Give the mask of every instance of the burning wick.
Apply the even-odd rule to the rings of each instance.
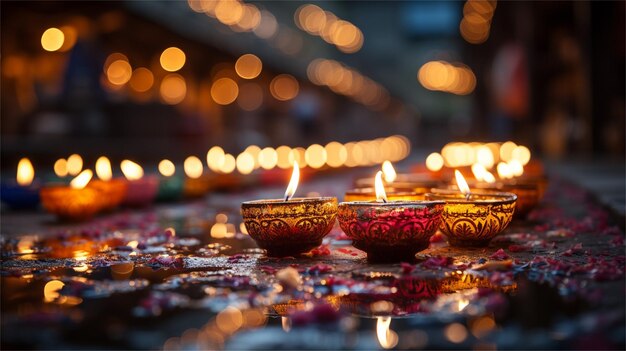
[[[291,179],[286,190],[285,195],[285,201],[289,201],[290,198],[294,195],[298,185],[299,179],[299,166],[297,162],[298,161],[294,161],[293,169]]]
[[[387,199],[384,187],[382,180],[383,173],[382,171],[378,171],[375,177],[375,185],[376,197],[377,201],[381,201],[382,200],[385,204],[387,201]]]
[[[461,193],[465,195],[465,199],[468,200],[470,199],[471,195],[470,189],[465,179],[461,173],[457,170],[455,170],[455,176],[458,187]]]

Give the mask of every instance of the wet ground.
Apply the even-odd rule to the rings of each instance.
[[[213,194],[201,201],[113,213],[82,224],[64,224],[39,213],[2,213],[2,349],[36,348],[43,349],[363,349],[391,348],[416,349],[532,349],[625,349],[624,234],[617,221],[584,190],[564,181],[553,178],[544,202],[524,219],[517,219],[485,249],[450,248],[441,234],[434,235],[430,248],[418,254],[415,263],[368,264],[364,253],[354,248],[337,226],[327,237],[322,246],[303,256],[278,259],[267,257],[242,230],[238,207],[242,200],[278,197],[283,190],[270,189],[240,194]],[[328,178],[307,185],[324,195],[340,195],[347,185]]]

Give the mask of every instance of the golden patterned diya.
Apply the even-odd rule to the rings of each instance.
[[[249,234],[261,248],[267,250],[268,256],[282,257],[295,255],[306,252],[320,245],[323,239],[330,231],[334,225],[337,212],[337,199],[333,197],[301,198],[291,198],[295,192],[298,183],[299,173],[298,162],[294,162],[293,174],[285,195],[285,199],[262,200],[243,202],[241,206],[241,212],[245,226]]]
[[[433,193],[427,193],[426,198],[430,200],[441,200],[445,201],[440,229],[448,238],[449,245],[478,247],[487,246],[492,238],[504,230],[512,220],[517,198],[514,193],[481,191],[480,193],[470,193],[469,187],[460,172],[455,172],[460,192],[446,189],[433,189]]]
[[[64,185],[49,185],[41,188],[40,194],[43,207],[49,212],[58,216],[59,218],[67,220],[85,220],[90,218],[102,209],[102,201],[103,195],[101,191],[91,187],[86,187],[93,175],[92,170],[84,170],[71,181],[69,187]]]
[[[387,201],[382,182],[382,172],[378,172],[375,182],[377,191],[377,201],[365,201],[345,202],[339,203],[338,218],[342,230],[353,240],[353,246],[366,252],[368,260],[376,262],[414,261],[416,253],[425,249],[429,246],[430,237],[435,233],[441,222],[441,214],[444,205],[443,201]]]

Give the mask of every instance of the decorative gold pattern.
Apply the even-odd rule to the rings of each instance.
[[[511,221],[514,213],[517,196],[511,193],[473,194],[470,200],[465,200],[463,195],[456,193],[449,193],[442,192],[425,194],[428,199],[437,200],[445,200],[446,204],[442,213],[442,223],[440,229],[448,238],[450,244],[456,246],[487,246],[490,240],[505,229]]]
[[[251,201],[242,203],[241,212],[247,231],[260,247],[268,250],[268,255],[275,256],[293,255],[307,251],[321,244],[323,237],[330,232],[335,222],[337,211],[337,199],[333,197],[323,198],[295,198],[288,201],[274,200]]]

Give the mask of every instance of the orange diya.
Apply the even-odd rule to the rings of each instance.
[[[67,220],[85,220],[90,218],[102,209],[103,203],[102,201],[103,195],[101,191],[95,188],[87,186],[93,175],[92,170],[84,170],[70,182],[70,186],[60,185],[47,185],[41,188],[40,194],[43,207],[49,212],[58,216],[59,218]]]
[[[427,193],[426,198],[432,200],[441,200],[445,201],[440,229],[448,238],[449,244],[455,246],[472,246],[476,247],[487,246],[492,238],[504,230],[512,220],[517,198],[514,193],[499,192],[483,190],[478,193],[472,193],[466,181],[459,171],[455,169],[455,176],[460,192],[447,189],[433,189],[433,193]]]
[[[120,205],[126,194],[127,186],[127,182],[122,179],[114,179],[112,176],[112,170],[110,161],[107,157],[101,156],[96,162],[96,173],[99,179],[95,179],[89,182],[88,187],[92,187],[98,190],[102,193],[102,211],[110,211]]]
[[[444,201],[388,201],[382,181],[382,172],[379,171],[375,177],[376,201],[365,201],[343,202],[339,204],[338,213],[339,224],[348,237],[352,239],[355,247],[366,252],[368,260],[376,262],[393,261],[414,261],[416,253],[425,249],[429,246],[430,237],[435,233],[441,222],[441,214],[444,205]]]
[[[277,199],[250,201],[242,203],[241,212],[246,229],[249,234],[261,248],[266,249],[268,256],[291,256],[306,252],[320,245],[323,239],[330,231],[334,225],[337,212],[337,199],[333,197],[320,197],[292,198],[296,191],[299,179],[299,168],[298,163],[294,162],[292,176],[286,191],[284,199]]]
[[[206,194],[210,190],[211,182],[209,176],[203,174],[203,165],[201,160],[193,155],[184,160],[183,166],[186,177],[184,182],[183,191],[184,196],[192,198],[200,197]]]

